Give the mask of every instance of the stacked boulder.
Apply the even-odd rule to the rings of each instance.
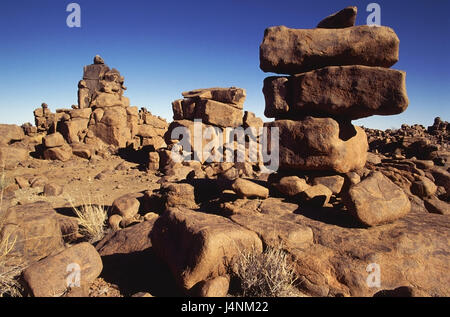
[[[375,115],[392,115],[402,113],[408,107],[408,98],[406,93],[405,72],[388,69],[398,61],[399,53],[399,40],[394,31],[387,27],[354,26],[357,9],[350,7],[327,18],[314,29],[290,29],[283,26],[271,27],[266,29],[260,49],[260,66],[263,71],[290,75],[265,78],[263,90],[266,102],[265,115],[276,120],[264,125],[279,128],[280,138],[279,146],[280,160],[280,169],[293,173],[304,172],[324,172],[342,174],[362,170],[366,163],[368,147],[367,137],[363,129],[352,125],[351,121]],[[322,184],[315,184],[316,190],[302,191],[307,198],[316,197],[316,191],[325,195],[326,191],[316,188]],[[369,184],[373,189],[372,183],[385,184],[390,180],[375,175]],[[358,205],[355,193],[349,205],[358,216]],[[402,199],[399,208],[402,216],[408,208],[407,200]],[[384,222],[379,219],[371,223],[364,222],[370,225]],[[361,199],[362,206],[366,197]],[[370,192],[375,196],[380,193]]]
[[[166,175],[168,168],[173,169],[174,164],[171,160],[171,150],[178,143],[180,151],[188,152],[191,156],[190,159],[202,163],[204,167],[209,166],[204,162],[213,163],[223,163],[225,161],[225,151],[229,151],[230,155],[235,156],[238,144],[230,142],[227,128],[244,128],[253,127],[257,129],[263,127],[263,121],[256,117],[254,113],[243,110],[246,94],[245,89],[234,87],[228,88],[218,88],[198,89],[182,93],[184,99],[177,100],[172,103],[173,115],[174,120],[170,125],[165,137],[168,148],[160,152],[161,160],[161,168],[166,170]],[[189,139],[188,141],[190,149],[182,148],[179,142],[181,137],[176,132],[178,127],[189,133]],[[201,139],[201,143],[195,142],[194,137]],[[207,172],[210,176],[218,171],[212,171],[211,173]],[[226,145],[230,145],[229,149]],[[209,164],[210,169],[213,169]]]
[[[136,150],[149,146],[153,151],[166,146],[164,142],[163,137],[168,127],[167,123],[164,119],[154,116],[144,108],[140,110],[136,107],[130,106],[130,100],[122,94],[127,89],[124,85],[124,78],[117,69],[109,68],[98,54],[94,59],[94,63],[84,67],[83,79],[78,83],[78,105],[74,105],[71,109],[58,109],[55,114],[51,112],[47,105],[43,104],[41,108],[35,110],[35,119],[38,132],[48,134],[61,133],[64,139],[72,148],[73,153],[84,158],[90,158],[94,152],[107,148],[117,149],[131,147]],[[54,155],[43,155],[47,158],[56,159]]]

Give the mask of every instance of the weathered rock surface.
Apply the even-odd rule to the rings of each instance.
[[[307,115],[340,118],[348,120],[354,120],[376,115],[393,115],[402,113],[407,109],[409,102],[406,90],[406,72],[377,67],[358,66],[337,66],[327,67],[290,77],[269,77],[264,80],[264,91],[266,102],[265,116],[270,117],[291,119],[301,118]]]
[[[390,67],[398,61],[399,53],[399,39],[393,30],[387,27],[358,26],[341,29],[290,29],[284,26],[277,26],[266,29],[260,49],[260,66],[263,71],[284,74],[298,74],[320,68],[330,66],[358,65]]]
[[[325,170],[334,171],[338,173],[346,173],[350,171],[364,167],[366,160],[368,147],[366,134],[361,128],[348,125],[340,125],[335,120],[328,118],[318,118],[308,117],[301,121],[282,120],[264,124],[269,128],[274,127],[279,128],[280,137],[279,146],[279,164],[281,169],[304,170]]]
[[[95,246],[101,256],[106,256],[116,254],[126,254],[143,251],[151,247],[152,245],[150,237],[150,233],[157,218],[140,223],[108,235]]]
[[[19,163],[25,161],[29,158],[29,151],[25,148],[18,147],[12,146],[1,146],[0,144],[0,164],[4,165],[5,169],[11,169],[15,168],[18,164]]]
[[[93,246],[88,243],[80,243],[63,251],[60,253],[42,260],[28,267],[23,273],[23,277],[32,295],[36,297],[48,297],[59,296],[65,293],[68,289],[68,282],[76,283],[79,277],[80,286],[91,284],[99,275],[103,268],[102,261],[99,255]]]
[[[268,188],[260,185],[250,180],[243,179],[239,178],[233,183],[232,188],[240,198],[262,198],[264,199],[269,197],[269,192]]]
[[[16,125],[0,124],[0,145],[8,145],[14,142],[23,140],[25,137],[24,130],[23,132],[22,128]]]
[[[45,147],[50,148],[60,147],[64,145],[65,143],[64,137],[59,133],[53,133],[55,134],[50,134],[44,137],[43,139],[43,143]]]
[[[194,98],[215,100],[216,101],[235,105],[238,109],[243,109],[243,105],[246,97],[246,93],[245,89],[233,87],[229,88],[219,88],[199,89],[187,92],[182,93],[183,97],[188,98]]]
[[[56,212],[49,203],[43,202],[37,202],[18,206],[10,207],[6,213],[5,225],[1,233],[2,240],[9,237],[9,241],[15,241],[13,248],[9,256],[16,258],[19,262],[26,263],[34,262],[61,250],[63,243],[60,226]]]
[[[171,208],[162,215],[156,222],[151,234],[153,247],[157,253],[169,266],[173,274],[181,286],[188,290],[199,282],[226,274],[226,265],[238,254],[247,250],[262,251],[262,243],[256,234],[240,226],[225,218],[219,216],[197,212],[182,208]]]
[[[350,6],[331,15],[322,20],[317,26],[317,28],[335,29],[340,28],[345,28],[354,26],[355,24],[357,13],[357,7],[352,7]]]
[[[360,183],[350,188],[346,201],[347,207],[351,213],[355,215],[357,219],[367,226],[375,226],[392,222],[403,217],[411,211],[411,204],[407,196],[401,188],[396,185],[380,172],[375,172]]]

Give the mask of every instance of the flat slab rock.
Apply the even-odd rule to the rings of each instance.
[[[266,123],[265,126],[279,129],[279,165],[281,169],[305,171],[311,170],[334,171],[338,173],[346,173],[353,170],[363,168],[366,162],[368,146],[366,133],[359,127],[354,127],[351,125],[341,125],[336,121],[330,118],[320,118],[306,117],[303,121],[282,120]]]
[[[242,214],[234,214],[229,217],[241,224],[258,232],[268,245],[277,246],[281,240],[290,256],[304,292],[313,296],[371,296],[383,290],[390,290],[405,286],[411,287],[417,296],[450,296],[449,286],[450,255],[448,251],[450,222],[450,216],[429,214],[418,205],[414,205],[410,213],[393,223],[369,228],[361,228],[353,217],[346,212],[328,208],[316,208],[309,209],[297,206],[296,211],[289,203],[277,198],[269,198],[258,203],[246,204]],[[282,228],[295,228],[296,224],[304,229],[304,238],[308,229],[312,231],[313,243],[299,246],[289,237],[289,233],[298,231],[286,230]],[[381,274],[381,284],[379,288],[368,286],[367,281],[369,274],[366,270],[371,263],[378,263]],[[288,222],[288,227],[279,226],[279,231],[266,232],[261,228],[266,225],[269,227]],[[261,214],[262,205],[265,209],[270,210],[270,214]]]
[[[156,222],[151,233],[151,238],[154,250],[168,265],[179,285],[188,291],[199,282],[226,274],[226,265],[238,254],[247,250],[255,250],[255,252],[262,252],[262,242],[255,233],[240,226],[230,220],[220,216],[198,212],[183,208],[171,208],[166,211]]]
[[[399,39],[391,28],[383,27],[358,26],[340,29],[325,29],[321,28],[311,29],[291,29],[284,26],[275,26],[265,30],[264,38],[260,48],[260,68],[265,72],[271,72],[281,74],[298,74],[320,68],[330,66],[357,65],[389,67],[393,66],[399,59]]]
[[[265,79],[263,90],[266,102],[265,115],[270,118],[284,118],[289,119],[298,118],[306,115],[331,117],[349,120],[354,120],[377,115],[394,115],[402,113],[407,109],[409,102],[406,89],[406,72],[378,67],[356,66],[332,66],[290,77],[269,77]]]

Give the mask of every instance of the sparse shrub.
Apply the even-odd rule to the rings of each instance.
[[[293,269],[289,267],[288,256],[281,245],[276,247],[269,247],[262,253],[247,251],[240,254],[235,260],[231,274],[237,279],[240,285],[239,296],[250,297],[292,297],[301,295],[294,285],[296,281],[296,275]]]
[[[81,206],[75,207],[71,200],[72,208],[79,219],[80,234],[82,234],[90,243],[94,243],[99,241],[105,236],[106,232],[106,222],[108,218],[107,213],[106,207],[100,204],[85,203]]]

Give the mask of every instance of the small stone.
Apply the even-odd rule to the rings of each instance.
[[[332,176],[318,177],[313,180],[313,184],[316,185],[322,184],[331,190],[333,194],[339,194],[343,188],[344,182],[345,181],[344,177],[337,175]]]
[[[240,198],[259,198],[264,199],[268,198],[269,194],[269,189],[263,186],[259,185],[252,181],[244,179],[238,179],[233,183],[232,188]]]
[[[418,177],[418,180],[413,183],[411,187],[411,192],[415,195],[421,198],[424,198],[429,197],[435,195],[437,191],[437,187],[431,180],[426,177],[421,176],[423,177]]]
[[[117,231],[121,229],[120,224],[123,219],[123,217],[117,214],[110,216],[108,222],[111,228],[115,231]]]
[[[319,206],[324,206],[329,203],[329,201],[332,195],[332,191],[327,187],[324,185],[320,184],[318,185],[312,186],[310,187],[300,194],[301,199],[308,203],[312,205]]]
[[[284,177],[280,179],[279,183],[274,184],[274,187],[281,193],[289,197],[293,197],[303,192],[307,189],[311,187],[311,186],[307,184],[305,180],[296,176],[287,176],[289,177]]]
[[[64,190],[62,186],[55,184],[53,184],[49,183],[51,184],[46,184],[44,187],[44,196],[48,196],[46,197],[53,196],[59,196],[63,193],[63,189]]]

